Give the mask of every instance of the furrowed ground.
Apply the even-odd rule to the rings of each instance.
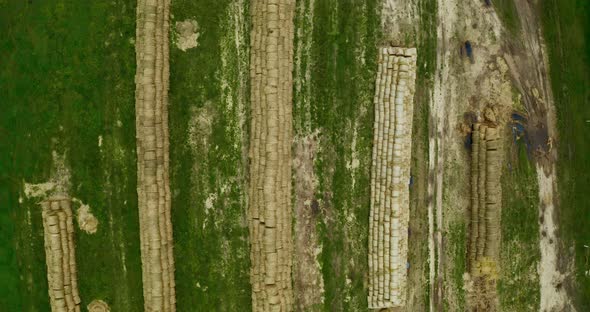
[[[89,205],[99,221],[98,233],[90,235],[77,229],[75,234],[79,285],[83,307],[94,299],[104,299],[116,311],[142,311],[141,277],[137,210],[135,145],[134,82],[135,55],[133,43],[135,36],[135,1],[86,2],[54,1],[50,3],[33,1],[0,1],[0,53],[3,63],[0,73],[0,92],[2,112],[0,116],[0,160],[2,192],[0,214],[2,233],[0,273],[4,282],[0,287],[0,304],[9,311],[49,311],[41,210],[38,204],[42,197],[27,198],[23,192],[24,183],[47,182],[58,166],[51,154],[65,155],[65,168],[69,173],[70,195]]]

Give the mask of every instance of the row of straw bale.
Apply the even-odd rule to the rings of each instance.
[[[252,27],[251,34],[251,63],[250,67],[251,89],[251,130],[249,155],[250,161],[249,209],[248,214],[251,251],[251,267],[250,278],[252,286],[252,299],[253,311],[293,311],[292,268],[292,256],[293,250],[291,222],[291,165],[292,115],[293,24],[295,0],[253,0],[251,4]]]
[[[477,262],[483,259],[498,259],[500,250],[500,231],[502,194],[501,189],[501,173],[503,154],[502,142],[499,128],[477,123],[474,126],[472,134],[471,175],[471,202],[469,232],[468,260],[471,273],[475,270]]]
[[[172,226],[170,219],[169,155],[168,118],[169,56],[169,14],[170,0],[137,0],[136,46],[136,126],[138,173],[138,198],[144,302],[145,311],[157,311],[170,312],[175,311],[175,289]]]
[[[369,293],[368,298],[369,308],[375,309],[404,306],[406,297],[407,263],[407,249],[409,214],[409,189],[413,104],[416,58],[416,49],[412,48],[384,47],[380,49],[374,101],[375,109],[374,135],[372,161],[369,237]]]

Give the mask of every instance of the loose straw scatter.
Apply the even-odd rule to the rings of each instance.
[[[252,27],[251,36],[251,63],[250,67],[252,118],[249,156],[250,160],[249,213],[248,211],[251,249],[251,267],[250,278],[252,286],[252,299],[253,311],[293,311],[293,295],[291,275],[292,267],[291,208],[291,165],[292,115],[293,24],[295,0],[253,0],[251,4]]]
[[[138,198],[144,302],[145,311],[175,311],[175,289],[172,227],[170,213],[169,162],[168,113],[169,59],[169,8],[170,0],[137,0],[136,53],[137,67],[135,80],[136,84],[136,126],[138,169]]]
[[[413,101],[415,86],[416,48],[382,47],[379,51],[378,68],[374,101],[375,107],[375,115],[371,183],[371,198],[369,236],[369,289],[368,304],[370,309],[377,309],[404,306],[406,295],[407,261],[407,244],[409,213],[409,191]]]
[[[47,269],[48,285],[51,309],[55,312],[61,312],[80,311],[80,300],[77,282],[77,271],[75,253],[75,244],[73,238],[74,229],[72,219],[71,201],[66,198],[53,198],[42,202],[42,212]]]

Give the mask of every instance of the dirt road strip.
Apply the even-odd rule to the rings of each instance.
[[[295,0],[254,0],[251,4],[252,27],[251,36],[251,63],[250,67],[252,117],[251,121],[250,154],[249,224],[251,251],[251,269],[252,299],[253,311],[293,311],[292,268],[293,244],[292,240],[291,165],[293,79],[292,80],[294,26]]]
[[[169,156],[168,117],[169,51],[169,0],[139,0],[137,4],[136,49],[137,68],[136,77],[136,128],[138,168],[138,203],[139,211],[142,269],[145,311],[175,311],[175,290],[172,227],[170,217]]]

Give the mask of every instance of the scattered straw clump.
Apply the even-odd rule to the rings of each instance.
[[[176,32],[176,36],[175,41],[177,48],[183,51],[183,52],[189,49],[198,47],[198,39],[200,35],[198,31],[199,29],[198,23],[194,20],[186,20],[184,21],[176,22],[175,26]]]
[[[90,207],[87,205],[82,205],[77,212],[77,221],[80,229],[84,231],[89,234],[93,234],[96,233],[98,225],[98,221],[96,217],[90,212]]]

